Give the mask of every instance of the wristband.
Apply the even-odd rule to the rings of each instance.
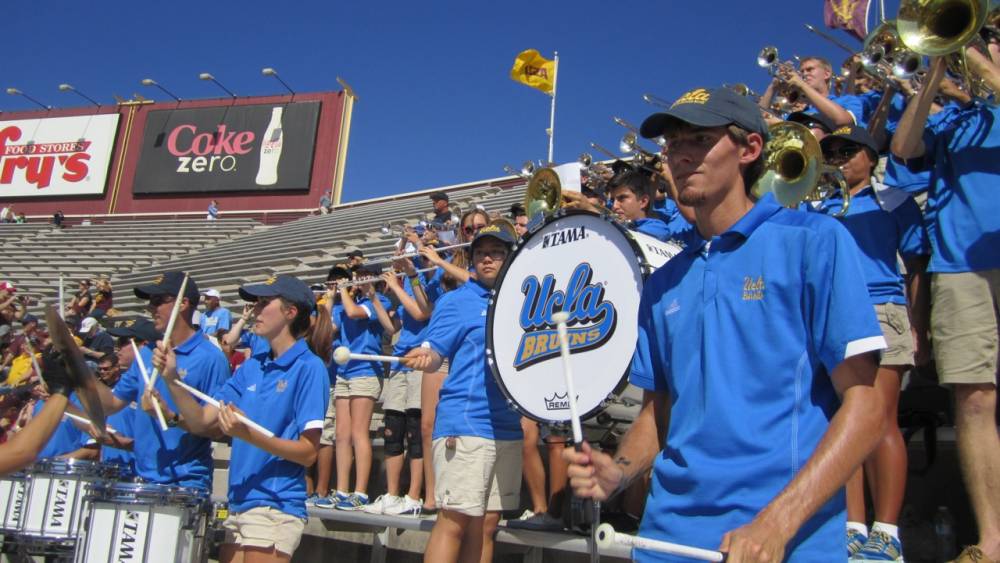
[[[410,277],[410,281],[411,287],[417,288],[416,287],[421,287],[421,282],[419,278],[420,277],[415,276],[411,278]]]

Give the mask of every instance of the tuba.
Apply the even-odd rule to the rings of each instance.
[[[769,129],[769,139],[766,146],[765,172],[751,189],[754,195],[759,197],[770,191],[782,205],[793,207],[804,201],[823,201],[839,191],[843,199],[843,206],[835,216],[843,216],[847,212],[850,201],[849,189],[840,172],[837,168],[825,164],[819,143],[808,128],[798,123],[786,121],[774,124]]]

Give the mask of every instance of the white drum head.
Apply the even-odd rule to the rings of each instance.
[[[541,422],[560,424],[571,420],[556,327],[551,314],[562,309],[570,313],[568,330],[578,409],[583,418],[595,415],[620,385],[627,374],[636,343],[638,305],[642,284],[642,260],[633,243],[618,225],[607,219],[586,213],[560,212],[550,218],[537,230],[527,235],[504,266],[491,297],[487,329],[487,355],[493,375],[506,396],[522,414]]]

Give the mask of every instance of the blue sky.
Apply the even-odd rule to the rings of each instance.
[[[523,1],[357,2],[175,1],[127,5],[101,2],[38,1],[7,3],[0,26],[8,50],[2,68],[2,87],[14,86],[48,104],[60,107],[83,105],[83,99],[56,89],[65,81],[103,103],[113,103],[112,93],[127,97],[135,91],[158,100],[161,94],[138,83],[150,76],[184,99],[220,97],[221,91],[196,76],[206,70],[239,96],[282,93],[281,84],[260,74],[261,67],[273,67],[297,92],[339,90],[335,77],[342,76],[358,93],[345,178],[344,202],[504,175],[501,166],[546,157],[549,97],[508,79],[515,54],[532,47],[549,57],[558,49],[560,57],[555,146],[556,162],[572,161],[594,141],[614,150],[624,130],[611,121],[614,114],[637,124],[655,109],[640,98],[646,91],[671,100],[692,87],[746,82],[761,92],[768,78],[753,62],[763,45],[777,45],[783,57],[818,53],[840,63],[847,54],[804,29],[804,22],[822,27],[822,0],[741,1]],[[3,96],[0,110],[30,109],[32,104],[20,97]],[[860,44],[840,31],[832,33],[850,45]],[[891,18],[899,0],[885,2]]]

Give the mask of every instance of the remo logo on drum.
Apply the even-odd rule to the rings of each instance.
[[[592,283],[593,271],[591,264],[585,262],[578,265],[572,273],[565,290],[554,290],[557,281],[553,274],[545,275],[540,282],[536,275],[527,276],[522,283],[521,290],[525,297],[519,317],[519,325],[524,332],[516,349],[513,366],[518,371],[542,361],[555,357],[560,354],[558,335],[552,316],[557,310],[569,313],[568,338],[571,355],[599,347],[614,335],[618,316],[613,303],[604,300],[605,290],[603,285]]]

